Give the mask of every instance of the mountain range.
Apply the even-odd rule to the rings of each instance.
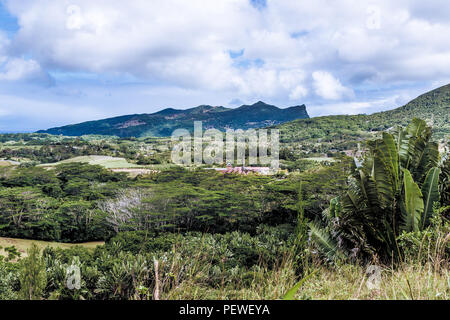
[[[39,133],[60,134],[67,136],[78,136],[91,134],[114,135],[121,137],[168,137],[175,129],[182,128],[193,130],[193,121],[202,121],[204,129],[213,128],[224,130],[228,128],[235,129],[243,129],[267,127],[272,128],[276,127],[281,130],[282,138],[285,142],[297,142],[320,137],[331,141],[342,140],[348,140],[347,137],[360,137],[362,133],[367,133],[385,130],[398,125],[406,126],[414,117],[426,120],[433,125],[434,137],[439,139],[446,138],[450,135],[450,84],[448,84],[423,94],[401,107],[386,111],[371,114],[326,116],[310,118],[304,105],[295,106],[283,109],[260,101],[252,105],[244,105],[234,109],[217,106],[203,105],[185,110],[179,110],[170,108],[151,114],[140,114],[128,115],[54,128],[38,131]]]
[[[260,101],[251,105],[243,105],[235,109],[218,106],[202,105],[197,107],[184,110],[180,110],[169,108],[150,114],[138,114],[128,115],[94,121],[90,121],[86,122],[38,131],[38,133],[47,133],[56,135],[77,136],[92,134],[107,135],[113,135],[121,137],[144,137],[148,136],[159,137],[170,136],[174,130],[181,128],[192,130],[194,121],[202,121],[203,129],[214,128],[221,130],[232,129],[245,129],[267,127],[298,119],[309,118],[305,105],[300,105],[282,109],[272,105]]]

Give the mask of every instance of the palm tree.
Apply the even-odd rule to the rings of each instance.
[[[432,129],[422,120],[414,118],[406,129],[398,128],[391,133],[383,132],[382,138],[367,142],[369,151],[360,165],[355,164],[354,173],[349,177],[348,190],[345,196],[333,200],[330,206],[323,214],[326,226],[322,227],[316,222],[311,225],[310,232],[310,238],[329,259],[341,255],[364,257],[376,255],[386,259],[399,253],[396,239],[400,232],[410,232],[422,230],[428,226],[433,212],[433,206],[435,202],[439,202],[439,182],[440,168],[438,168],[439,157],[438,144],[431,140]]]

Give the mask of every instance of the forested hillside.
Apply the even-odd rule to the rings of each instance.
[[[375,113],[370,115],[350,115],[328,116],[297,120],[280,125],[282,142],[289,143],[299,142],[308,143],[313,143],[320,142],[325,144],[330,143],[339,148],[340,145],[349,146],[356,146],[352,142],[364,139],[379,132],[393,127],[397,125],[405,126],[415,117],[423,119],[433,126],[433,138],[437,140],[450,136],[450,84],[424,94],[413,100],[404,106],[393,110]],[[333,148],[333,146],[329,146],[328,149]]]
[[[204,105],[185,110],[178,110],[170,108],[151,114],[128,115],[95,121],[91,121],[87,122],[39,131],[41,133],[45,133],[69,136],[77,136],[93,134],[108,135],[115,135],[121,137],[146,137],[150,136],[159,137],[166,137],[171,135],[174,130],[181,128],[192,131],[194,127],[194,121],[202,121],[204,129],[213,128],[224,130],[227,128],[236,129],[241,129],[258,128],[278,124],[296,119],[309,118],[305,105],[291,107],[283,109],[260,101],[251,105],[244,105],[235,109],[226,108],[219,106],[214,106]]]

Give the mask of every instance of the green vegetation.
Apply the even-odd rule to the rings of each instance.
[[[268,176],[224,174],[198,167],[180,167],[169,164],[171,141],[160,138],[125,138],[98,136],[69,137],[40,134],[0,135],[0,204],[0,299],[109,299],[113,300],[190,299],[450,299],[450,158],[445,147],[448,131],[439,108],[445,109],[447,86],[417,99],[428,107],[411,102],[413,107],[426,112],[430,107],[436,114],[433,127],[426,121],[413,118],[403,127],[393,126],[399,118],[385,115],[325,117],[295,121],[281,125],[282,141],[280,153],[283,171]],[[403,107],[400,117],[408,117],[411,109]],[[131,176],[127,170],[136,170]],[[378,272],[375,278],[370,270]]]
[[[281,141],[285,147],[284,154],[292,154],[293,160],[304,157],[304,155],[335,153],[355,149],[365,140],[378,136],[382,131],[391,129],[399,125],[406,126],[414,118],[421,118],[433,125],[433,139],[437,141],[445,140],[450,134],[450,84],[424,94],[413,100],[404,106],[393,110],[366,115],[349,115],[327,116],[298,120],[279,125]]]
[[[43,257],[41,256],[39,248],[33,244],[28,251],[28,256],[24,259],[20,261],[21,267],[21,271],[19,277],[20,286],[19,297],[25,300],[38,300],[41,298],[47,283],[46,265]]]
[[[84,136],[77,138],[33,133],[35,134],[14,134],[0,135],[0,160],[1,158],[0,166],[13,165],[23,165],[27,166],[39,164],[49,165],[62,162],[87,162],[87,163],[104,165],[111,168],[121,168],[140,167],[148,165],[168,165],[170,154],[170,139],[157,139],[151,138],[133,139],[135,138],[123,139],[112,136]]]
[[[39,131],[40,133],[60,134],[68,136],[78,136],[95,134],[108,135],[114,135],[122,137],[166,137],[171,135],[174,130],[182,128],[193,131],[194,125],[194,121],[202,121],[205,128],[209,128],[213,127],[220,130],[227,128],[239,129],[258,128],[278,124],[295,119],[308,118],[305,105],[292,107],[285,109],[280,109],[274,106],[266,104],[260,101],[252,105],[244,105],[235,109],[230,109],[222,107],[217,107],[205,105],[185,110],[166,109],[152,114],[130,115],[123,116],[96,121],[92,121]]]
[[[344,255],[360,258],[366,256],[370,257],[376,254],[385,261],[400,254],[397,241],[400,232],[416,232],[425,230],[430,224],[433,214],[433,205],[440,204],[439,183],[440,168],[438,167],[439,157],[438,147],[436,143],[430,141],[431,135],[431,128],[422,120],[414,119],[406,129],[399,129],[395,134],[383,133],[382,138],[377,140],[371,141],[368,145],[370,149],[360,167],[356,168],[349,181],[349,190],[345,196],[333,200],[330,207],[324,213],[326,227],[322,229],[315,224],[311,229],[311,237],[328,258],[340,258]]]
[[[82,156],[69,159],[61,161],[55,163],[45,164],[39,165],[45,167],[51,167],[56,166],[60,164],[71,163],[77,163],[75,162],[83,163],[87,163],[91,165],[99,165],[106,168],[110,169],[117,168],[136,168],[140,166],[132,163],[129,163],[126,159],[122,158],[113,157],[107,156],[101,156],[91,155],[89,156]]]

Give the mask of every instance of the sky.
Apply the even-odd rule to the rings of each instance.
[[[231,107],[262,101],[282,107],[306,104],[310,116],[369,113],[398,107],[425,92],[450,82],[450,0],[421,1],[409,0],[332,0],[188,0],[0,0],[0,132],[24,132],[126,114],[152,113],[167,107],[185,109],[204,104]]]

